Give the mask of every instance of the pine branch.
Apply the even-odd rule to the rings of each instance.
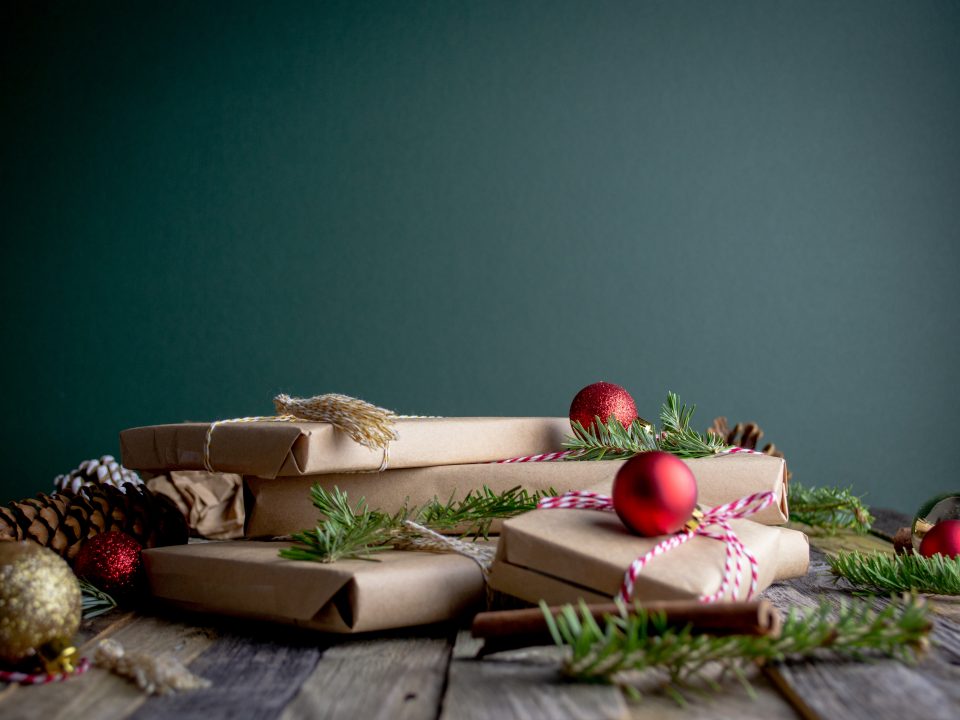
[[[791,521],[803,523],[833,533],[840,529],[852,529],[859,533],[867,533],[870,529],[873,519],[867,507],[858,496],[854,495],[851,488],[813,487],[806,487],[798,483],[792,483],[789,487],[788,501]]]
[[[587,429],[578,421],[571,423],[574,435],[563,442],[563,447],[576,452],[568,458],[575,460],[625,459],[644,452],[658,449],[652,426],[637,419],[626,429],[612,414],[605,423],[597,416],[594,423]]]
[[[540,499],[546,495],[555,495],[556,491],[530,493],[518,486],[498,494],[485,486],[476,491],[470,491],[460,500],[450,499],[444,502],[435,497],[422,506],[406,508],[392,515],[369,509],[363,497],[354,507],[350,505],[347,494],[336,488],[331,492],[316,484],[311,491],[314,506],[320,511],[322,518],[315,529],[303,531],[292,536],[297,545],[280,550],[280,556],[291,560],[309,560],[329,563],[344,559],[370,559],[372,553],[402,545],[418,535],[404,523],[409,520],[441,533],[459,529],[464,536],[486,537],[493,520],[508,518],[536,508]]]
[[[419,509],[411,509],[411,519],[418,523],[438,532],[449,532],[455,529],[460,529],[462,535],[487,538],[492,520],[510,518],[527,511],[535,509],[540,499],[547,495],[557,495],[557,491],[552,488],[546,493],[537,492],[532,494],[518,486],[499,494],[485,486],[476,491],[470,491],[460,500],[454,500],[452,496],[446,503],[442,503],[435,497]]]
[[[81,591],[81,596],[82,618],[88,620],[113,610],[117,605],[116,600],[111,596],[105,592],[100,590],[85,580],[79,579],[79,583]]]
[[[710,433],[702,434],[691,428],[691,422],[696,406],[692,406],[688,409],[686,405],[681,405],[678,396],[672,392],[668,392],[667,402],[662,406],[660,415],[662,427],[662,431],[659,437],[659,449],[681,457],[694,458],[713,455],[727,448],[724,438]]]
[[[690,427],[695,408],[680,404],[677,394],[669,392],[660,414],[662,429],[658,434],[654,426],[638,419],[626,428],[612,415],[604,421],[598,416],[588,429],[575,421],[572,426],[574,435],[565,441],[563,447],[574,451],[569,460],[588,460],[625,459],[644,452],[660,450],[685,458],[695,458],[713,455],[727,448],[723,438],[711,433],[701,434]]]
[[[915,592],[948,595],[960,595],[960,557],[952,558],[939,554],[929,557],[917,555],[890,555],[885,553],[863,554],[857,551],[851,552],[841,551],[835,556],[826,556],[832,571],[837,578],[843,578],[858,588],[883,592]]]
[[[825,600],[818,608],[801,614],[791,609],[778,637],[738,635],[727,636],[693,635],[689,627],[680,630],[667,628],[664,614],[649,614],[641,608],[616,616],[606,616],[601,627],[582,603],[578,610],[568,604],[554,617],[545,603],[541,605],[554,641],[570,651],[561,671],[570,678],[587,681],[611,681],[621,672],[657,669],[668,673],[673,693],[678,693],[677,684],[698,680],[710,682],[704,675],[704,665],[714,663],[746,680],[741,671],[747,664],[815,656],[826,650],[836,656],[858,659],[871,655],[890,656],[910,663],[925,646],[932,625],[924,602],[909,595],[901,603],[892,603],[882,610],[875,611],[869,601],[842,604],[836,616],[832,604]]]

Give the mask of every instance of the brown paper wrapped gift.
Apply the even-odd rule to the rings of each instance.
[[[372,474],[335,474],[273,479],[246,477],[246,534],[250,537],[267,537],[287,535],[315,525],[318,513],[310,501],[310,487],[317,483],[329,491],[338,486],[355,502],[364,496],[369,507],[390,513],[400,510],[406,504],[421,505],[435,496],[443,500],[463,497],[467,492],[485,486],[498,493],[519,486],[531,492],[553,490],[560,492],[590,488],[609,495],[613,477],[625,461],[559,461],[503,464],[490,463],[393,470]],[[787,520],[787,499],[784,460],[766,455],[737,454],[686,460],[697,479],[700,503],[706,506],[719,505],[756,492],[774,491],[776,502],[751,518],[764,524],[781,524]],[[492,528],[495,533],[500,528],[497,521]]]
[[[580,509],[551,509],[530,512],[505,522],[489,580],[493,589],[533,602],[543,599],[552,604],[574,602],[581,598],[589,602],[608,601],[618,593],[625,572],[634,560],[648,551],[663,538],[645,538],[630,534],[614,513]],[[650,561],[637,576],[634,598],[640,600],[694,599],[713,592],[721,585],[725,556],[725,544],[699,535]],[[730,525],[759,562],[759,591],[776,580],[805,575],[809,561],[809,545],[805,534],[789,529],[766,526],[745,519],[731,521]],[[738,599],[745,599],[749,584],[749,571],[747,567]]]
[[[393,425],[398,438],[390,443],[386,451],[368,449],[327,423],[297,422],[252,422],[219,424],[213,431],[209,447],[210,463],[215,471],[270,478],[341,472],[376,471],[384,467],[402,468],[483,462],[561,450],[561,443],[571,431],[567,418],[398,418]],[[131,469],[156,473],[172,470],[205,470],[204,451],[209,423],[186,423],[135,428],[120,432],[123,465]]]
[[[245,518],[241,476],[234,474],[210,473],[203,471],[171,471],[147,480],[147,487],[153,492],[167,496],[175,503],[184,515],[192,534],[205,538],[223,540],[242,537]]]
[[[354,633],[428,624],[471,614],[485,601],[484,580],[478,564],[462,555],[407,551],[389,551],[377,553],[374,560],[344,560],[329,564],[281,559],[277,551],[287,543],[249,541],[205,542],[143,551],[143,556],[151,592],[155,597],[188,610],[286,623],[334,633]]]

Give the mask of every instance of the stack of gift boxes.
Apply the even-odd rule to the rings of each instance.
[[[345,491],[352,502],[364,497],[368,507],[390,513],[439,497],[445,501],[485,487],[497,493],[519,486],[531,492],[590,490],[607,495],[623,461],[501,461],[559,452],[571,430],[568,418],[399,418],[394,421],[395,438],[384,448],[367,448],[328,423],[263,421],[177,424],[135,428],[120,433],[124,466],[147,475],[186,470],[203,470],[243,475],[246,515],[244,540],[194,543],[144,551],[151,592],[157,598],[191,610],[286,622],[332,632],[359,632],[432,623],[467,615],[479,609],[491,588],[526,601],[555,603],[608,600],[617,593],[627,567],[659,541],[630,534],[614,514],[578,509],[531,511],[494,526],[499,533],[497,554],[489,573],[464,555],[401,550],[378,552],[374,561],[361,559],[322,563],[281,559],[277,550],[286,543],[275,539],[316,526],[319,517],[309,498],[312,485]],[[756,492],[773,492],[774,502],[750,518],[731,522],[738,536],[757,561],[759,590],[776,580],[805,574],[809,555],[805,535],[779,526],[787,521],[786,467],[782,459],[761,454],[738,453],[685,460],[696,478],[700,505],[717,506]],[[722,582],[726,545],[706,537],[696,537],[647,565],[637,577],[634,600],[693,599],[715,590]],[[732,589],[726,600],[744,599],[746,583],[736,598]]]

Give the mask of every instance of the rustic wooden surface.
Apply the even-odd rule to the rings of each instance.
[[[66,683],[38,687],[0,686],[0,719],[59,718],[94,720],[133,718],[137,720],[247,718],[288,720],[356,718],[447,720],[492,718],[521,720],[690,718],[692,714],[740,720],[808,717],[874,720],[917,718],[932,720],[960,717],[960,601],[942,598],[932,600],[936,615],[932,649],[918,666],[906,666],[891,660],[856,663],[827,660],[782,664],[752,673],[750,691],[735,681],[725,683],[722,692],[688,692],[685,708],[661,691],[657,677],[646,679],[641,700],[629,700],[614,686],[566,683],[556,673],[561,649],[550,647],[517,650],[476,660],[479,643],[457,627],[438,626],[369,636],[334,637],[263,624],[185,616],[159,610],[138,614],[116,612],[84,624],[81,651],[89,656],[97,639],[113,636],[131,651],[174,654],[200,675],[213,681],[209,689],[165,697],[146,697],[129,682],[96,668]],[[879,513],[874,536],[813,537],[812,566],[808,576],[773,586],[764,595],[781,608],[812,607],[825,597],[838,604],[847,596],[826,573],[825,554],[842,547],[890,551],[887,540],[907,519],[895,513]]]

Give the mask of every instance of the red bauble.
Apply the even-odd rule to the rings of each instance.
[[[677,457],[666,452],[652,451],[635,456],[624,464],[618,472],[614,481],[612,495],[613,507],[625,526],[637,534],[645,536],[655,536],[673,533],[681,529],[691,518],[697,502],[697,485],[693,474],[687,465]]]
[[[615,384],[604,382],[598,382],[581,389],[574,398],[569,411],[570,423],[579,422],[584,428],[588,428],[595,423],[595,418],[599,417],[605,423],[612,415],[625,427],[629,427],[638,417],[635,401],[625,389]]]
[[[919,553],[927,558],[939,553],[948,557],[960,557],[960,520],[954,519],[947,519],[936,523],[924,536],[919,547]]]
[[[139,593],[143,585],[143,577],[141,545],[129,535],[120,531],[112,531],[96,535],[83,544],[74,562],[74,573],[118,600],[129,599]]]

